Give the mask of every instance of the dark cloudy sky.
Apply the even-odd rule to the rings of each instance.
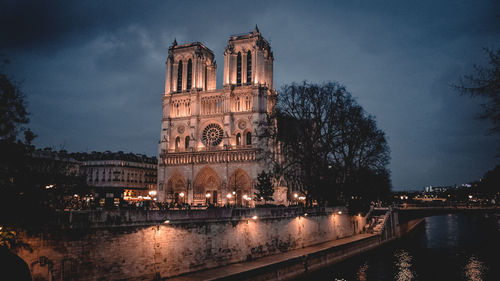
[[[53,1],[0,1],[0,52],[12,62],[3,70],[22,84],[31,112],[31,127],[38,136],[36,146],[74,151],[122,151],[156,155],[160,131],[161,103],[168,47],[176,37],[179,44],[199,40],[214,51],[218,65],[218,87],[222,85],[223,52],[229,35],[251,31],[257,23],[261,32],[270,42],[275,56],[275,84],[278,89],[284,84],[304,80],[318,83],[333,80],[344,84],[362,106],[376,117],[379,127],[385,131],[392,151],[391,167],[394,189],[420,188],[427,185],[457,184],[477,179],[498,162],[495,157],[497,138],[486,136],[489,124],[474,118],[480,111],[479,101],[458,95],[450,86],[462,75],[471,72],[473,63],[485,63],[483,47],[500,48],[500,2],[491,0],[389,1],[352,1],[345,1]]]

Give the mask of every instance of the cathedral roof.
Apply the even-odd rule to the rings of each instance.
[[[169,50],[173,50],[173,49],[177,50],[182,49],[194,47],[199,47],[213,54],[213,53],[210,49],[200,42],[193,42],[179,45],[178,46],[176,41],[174,41],[173,46],[172,44],[169,48]]]

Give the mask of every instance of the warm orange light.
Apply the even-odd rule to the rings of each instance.
[[[229,199],[232,197],[230,193],[229,193],[225,196]]]
[[[210,193],[206,193],[205,195],[208,199],[209,197],[210,199],[211,195]]]
[[[253,217],[252,215],[252,219],[255,220],[258,218],[255,214]]]
[[[179,195],[180,197],[184,197],[185,195],[182,191]]]

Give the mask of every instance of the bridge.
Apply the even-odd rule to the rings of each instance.
[[[392,210],[398,213],[398,223],[403,224],[412,220],[422,218],[441,215],[452,214],[500,214],[500,206],[496,206],[466,205],[447,205],[429,206],[425,206],[413,204],[408,204],[404,205],[398,206]]]

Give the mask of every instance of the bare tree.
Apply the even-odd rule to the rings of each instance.
[[[454,86],[460,93],[468,95],[472,97],[481,97],[485,99],[485,102],[481,105],[484,110],[479,117],[484,119],[488,119],[492,122],[493,126],[490,131],[491,134],[500,134],[500,48],[496,50],[484,49],[488,57],[488,66],[485,67],[476,65],[474,67],[474,73],[463,77],[460,81],[459,84]]]
[[[365,113],[343,86],[332,82],[320,85],[304,82],[300,84],[293,84],[284,86],[279,94],[276,107],[272,115],[268,118],[268,122],[277,122],[277,130],[272,126],[266,126],[265,137],[274,139],[278,148],[279,157],[274,157],[274,171],[275,177],[286,179],[288,186],[299,190],[306,195],[308,205],[314,200],[323,203],[333,204],[344,200],[346,190],[354,186],[359,171],[384,171],[389,161],[389,149],[383,132],[376,127],[376,123],[372,116]],[[390,181],[386,188],[390,190]]]

